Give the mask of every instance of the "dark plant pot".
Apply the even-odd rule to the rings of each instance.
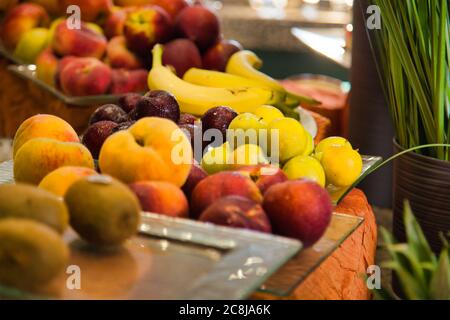
[[[403,221],[403,205],[405,199],[409,200],[413,211],[425,234],[434,252],[439,253],[442,247],[442,243],[439,233],[442,232],[445,234],[450,231],[450,162],[440,160],[410,152],[398,158],[394,162],[393,191],[393,207],[394,215],[393,228],[395,237],[401,242],[405,242],[405,235]],[[394,140],[394,151],[397,153],[403,150]]]

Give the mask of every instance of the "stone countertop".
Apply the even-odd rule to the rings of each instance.
[[[311,6],[297,6],[293,7],[289,6],[283,11],[277,11],[264,9],[259,11],[254,9],[247,5],[240,3],[225,3],[217,12],[221,20],[222,30],[225,37],[235,39],[241,42],[245,48],[273,51],[300,52],[305,50],[305,46],[291,34],[291,28],[296,27],[310,27],[331,28],[342,27],[351,22],[351,11],[335,11],[323,9],[318,9]]]

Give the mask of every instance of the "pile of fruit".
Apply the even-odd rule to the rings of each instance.
[[[0,27],[0,38],[4,46],[23,62],[36,64],[36,74],[39,79],[71,96],[82,96],[136,92],[146,92],[147,81],[151,89],[167,90],[176,96],[184,112],[201,115],[208,109],[217,105],[227,105],[240,112],[248,110],[263,103],[276,105],[288,116],[299,117],[293,110],[300,103],[314,105],[318,101],[286,92],[278,82],[257,70],[263,63],[252,51],[243,50],[238,41],[222,39],[218,17],[213,12],[199,4],[191,5],[185,0],[115,1],[116,6],[109,0],[88,1],[84,0],[57,1],[51,0],[34,0],[14,6],[8,11]],[[76,21],[76,17],[63,18],[70,4],[81,8],[81,21]],[[158,43],[164,44],[164,53],[159,46],[152,59],[151,52]]]

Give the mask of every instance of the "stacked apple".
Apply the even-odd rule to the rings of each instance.
[[[106,94],[119,94],[131,92],[144,92],[147,87],[147,76],[151,63],[151,49],[157,43],[165,43],[163,60],[164,64],[172,66],[180,77],[191,67],[202,67],[224,71],[229,57],[242,48],[238,42],[221,38],[218,18],[213,12],[200,5],[191,5],[185,0],[139,0],[115,1],[116,7],[111,0],[66,0],[62,1],[50,0],[35,0],[16,5],[8,11],[1,25],[0,37],[6,49],[11,51],[15,56],[26,63],[35,63],[37,67],[37,78],[71,96],[82,96]],[[73,17],[65,18],[67,7],[75,5],[81,9],[81,24],[76,26]],[[61,17],[51,21],[49,14]]]

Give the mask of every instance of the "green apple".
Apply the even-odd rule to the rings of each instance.
[[[49,29],[43,28],[35,28],[28,31],[22,35],[16,48],[14,52],[14,56],[26,63],[30,64],[35,62],[36,58],[48,45]]]

